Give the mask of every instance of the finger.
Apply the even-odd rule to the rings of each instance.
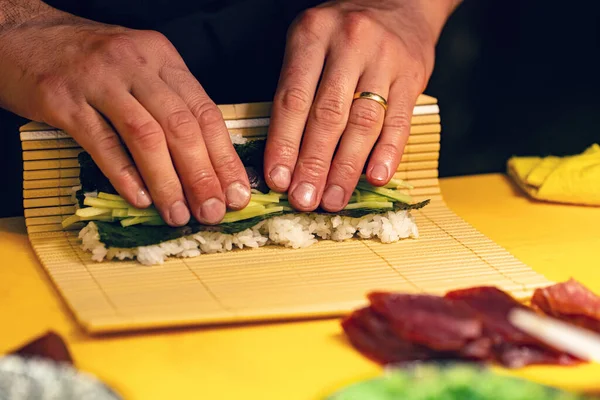
[[[170,156],[165,136],[161,126],[125,87],[112,87],[91,97],[91,102],[95,108],[108,118],[119,133],[130,152],[137,167],[149,190],[155,205],[162,217],[169,225],[176,226],[184,225],[190,220],[190,215],[180,181],[177,175]]]
[[[235,210],[243,209],[250,202],[250,183],[244,167],[232,143],[229,133],[219,109],[210,99],[193,75],[187,71],[179,70],[165,70],[160,73],[162,78],[180,97],[193,116],[198,125],[201,138],[199,142],[203,141],[208,155],[203,159],[212,164],[228,207]]]
[[[343,134],[331,166],[321,204],[324,209],[331,212],[338,212],[346,206],[355,188],[371,151],[381,132],[385,115],[385,108],[376,101],[368,99],[356,99],[352,104],[346,128]],[[378,94],[385,99],[388,95],[390,78],[381,70],[367,70],[361,78],[357,86],[357,92],[369,91]]]
[[[353,96],[360,74],[360,65],[350,56],[337,57],[333,56],[327,64],[313,105],[311,110],[289,190],[289,200],[291,205],[299,211],[313,211],[319,204],[333,155],[341,135],[345,128]]]
[[[185,193],[188,204],[193,215],[200,222],[206,224],[215,224],[221,221],[226,212],[225,200],[222,188],[212,164],[197,120],[181,97],[170,88],[168,84],[158,77],[135,80],[131,92],[162,126],[171,156]]]
[[[306,123],[315,94],[317,85],[323,69],[326,51],[325,43],[317,40],[300,30],[293,33],[287,44],[280,78],[273,102],[270,125],[265,148],[264,161],[265,178],[268,185],[274,191],[285,192],[290,184]]]
[[[366,171],[366,175],[370,184],[377,186],[382,186],[388,183],[393,176],[397,169],[410,133],[411,120],[413,111],[419,92],[417,85],[413,82],[406,80],[397,80],[391,85],[388,103],[388,109],[384,121],[382,131],[370,157]]]
[[[152,200],[135,166],[125,150],[118,136],[100,114],[86,103],[81,112],[68,122],[64,130],[77,139],[78,143],[88,152],[96,164],[121,196],[129,203],[138,208],[145,208],[151,205]]]

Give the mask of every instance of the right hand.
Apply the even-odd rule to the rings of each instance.
[[[122,197],[135,207],[144,208],[154,204],[164,220],[171,226],[180,226],[188,223],[191,213],[200,223],[215,224],[222,220],[227,207],[234,210],[244,208],[250,200],[250,186],[246,172],[234,149],[220,111],[187,68],[183,60],[171,43],[158,32],[135,30],[89,21],[55,9],[0,34],[0,106],[28,119],[46,123],[68,133],[89,153]]]

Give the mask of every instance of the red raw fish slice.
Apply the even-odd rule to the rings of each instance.
[[[427,349],[418,345],[403,340],[396,336],[389,327],[389,323],[382,317],[378,315],[372,309],[367,307],[355,311],[342,321],[342,326],[351,344],[362,354],[373,361],[383,364],[391,364],[409,361],[424,360],[433,358],[434,353]]]
[[[472,360],[490,360],[495,356],[492,354],[493,348],[493,344],[491,339],[487,337],[481,337],[466,344],[458,353],[460,357],[458,358],[464,358]]]
[[[569,281],[557,284],[544,288],[536,289],[531,301],[532,307],[552,316],[592,330],[600,332],[600,297],[595,294],[577,281],[570,279]]]
[[[405,340],[421,344],[438,351],[459,351],[470,341],[481,337],[483,332],[482,323],[473,311],[467,307],[450,301],[442,297],[429,295],[416,295],[376,292],[368,295],[372,308],[378,313],[390,321],[391,329],[399,336]]]
[[[499,346],[495,349],[497,362],[508,368],[520,368],[531,365],[557,365],[566,366],[575,365],[582,362],[576,358],[565,353],[534,345],[517,345],[509,343]]]
[[[529,309],[500,289],[493,287],[478,287],[476,288],[462,289],[449,292],[445,295],[446,298],[465,304],[476,312],[483,323],[486,334],[490,336],[496,343],[510,342],[516,344],[540,344],[538,340],[513,326],[508,319],[508,313],[515,308]]]

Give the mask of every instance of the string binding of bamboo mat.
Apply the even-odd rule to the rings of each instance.
[[[494,284],[519,298],[529,296],[532,290],[552,283],[522,263],[449,210],[443,200],[438,181],[438,163],[441,139],[441,123],[437,99],[421,94],[414,109],[410,138],[395,176],[410,182],[415,188],[408,192],[417,200],[432,199],[425,209],[414,212],[421,237],[387,245],[376,241],[349,240],[344,242],[323,241],[308,248],[296,250],[272,246],[234,251],[220,254],[203,254],[194,258],[168,260],[165,264],[149,267],[130,261],[95,262],[80,249],[77,234],[82,225],[64,231],[60,222],[75,211],[71,188],[79,185],[77,155],[83,150],[68,134],[35,121],[20,128],[24,164],[23,181],[23,204],[29,239],[39,260],[79,324],[90,334],[182,326],[340,316],[365,303],[365,294],[373,289],[440,294],[459,287]],[[229,130],[251,139],[264,139],[268,128],[271,104],[267,103],[219,105]]]

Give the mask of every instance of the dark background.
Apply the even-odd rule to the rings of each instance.
[[[426,93],[439,99],[443,129],[440,168],[441,177],[504,171],[507,159],[513,155],[563,155],[581,152],[594,142],[600,142],[600,123],[597,119],[600,63],[600,3],[593,0],[564,2],[552,1],[467,1],[450,18],[438,44],[436,66]],[[296,13],[310,4],[311,0],[294,1],[262,0],[203,1],[178,4],[178,0],[97,0],[81,1],[53,0],[51,4],[86,17],[136,28],[158,29],[169,37],[215,102],[228,103],[271,100],[278,76],[286,29]],[[0,110],[0,164],[3,174],[0,202],[0,217],[22,214],[21,197],[22,164],[18,128],[25,120]]]

